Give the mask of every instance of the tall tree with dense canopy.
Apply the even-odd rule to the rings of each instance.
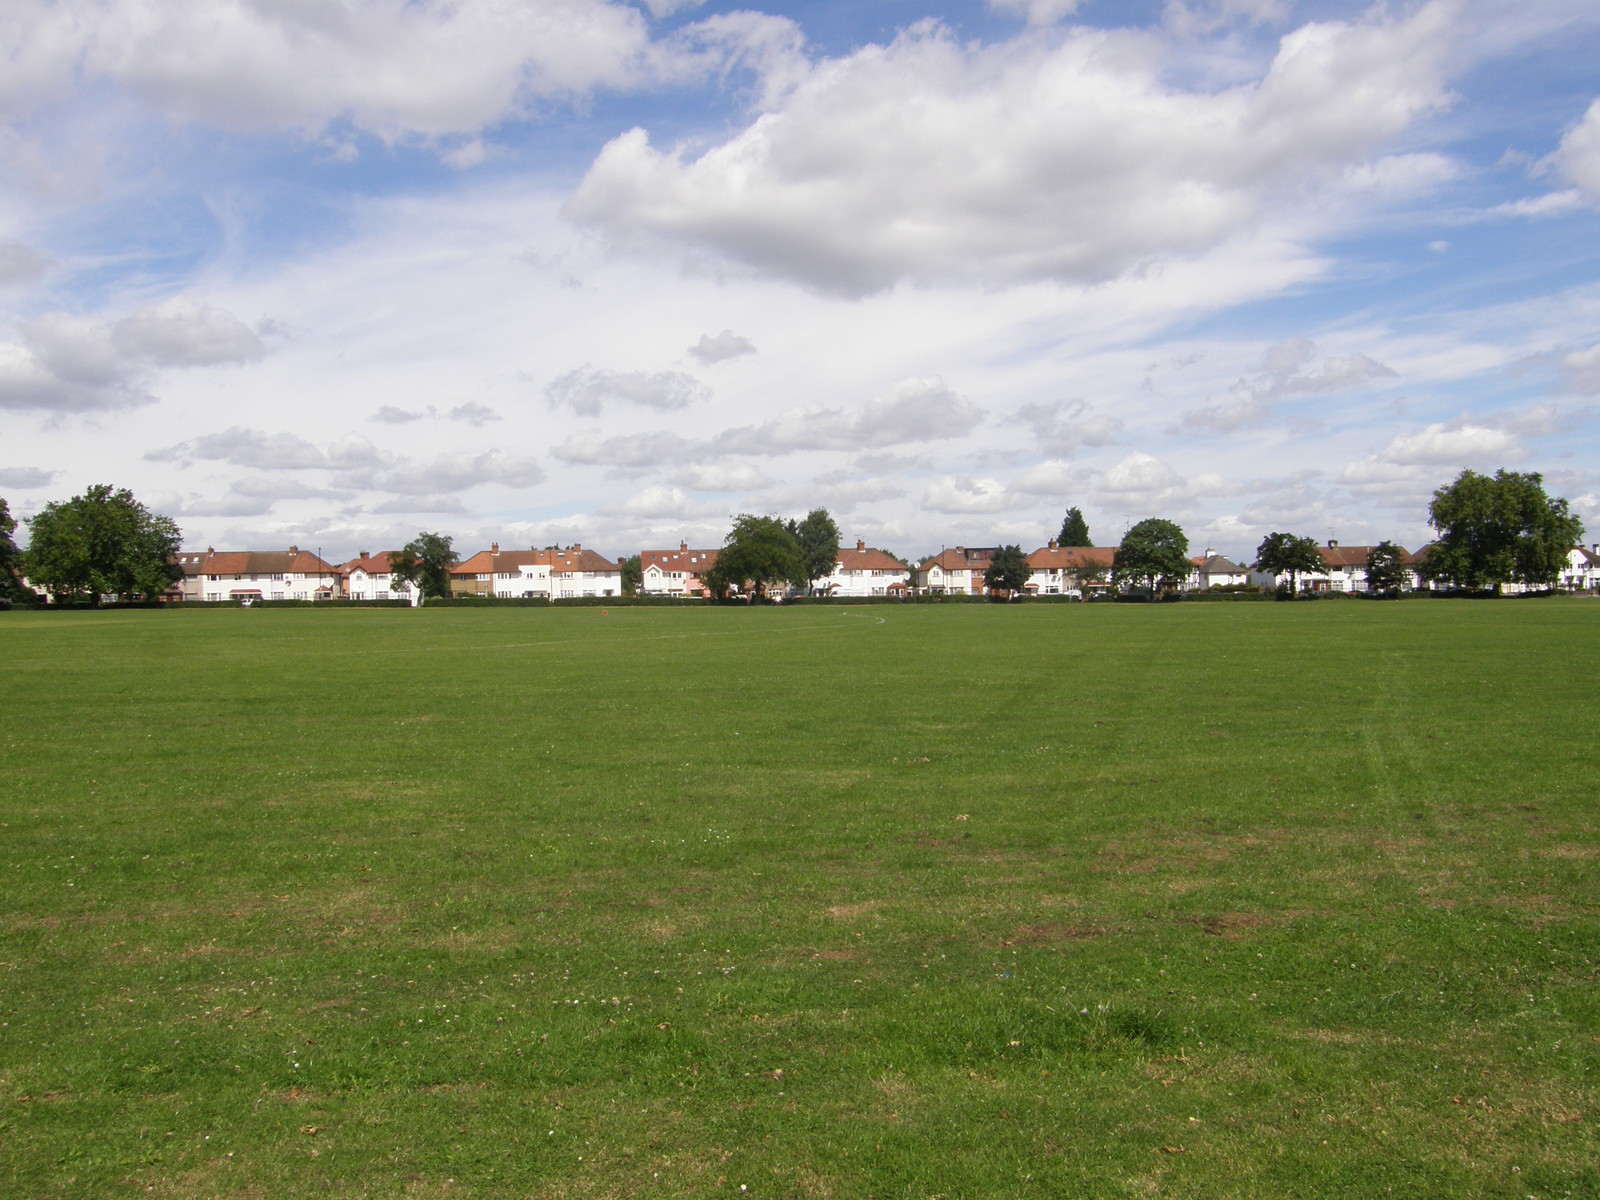
[[[12,537],[18,523],[10,514],[6,500],[0,496],[0,599],[15,600],[23,597],[24,591],[20,578],[22,567],[22,557]]]
[[[431,598],[448,598],[450,594],[450,569],[456,563],[452,537],[434,532],[419,532],[416,538],[390,556],[391,590],[400,590],[408,584],[418,586],[424,601]]]
[[[1584,530],[1581,520],[1570,512],[1567,499],[1547,497],[1540,474],[1500,471],[1491,477],[1465,469],[1454,482],[1437,490],[1429,507],[1429,520],[1440,536],[1427,552],[1424,569],[1430,579],[1474,589],[1492,588],[1507,583],[1519,583],[1532,587],[1554,586],[1571,548],[1582,541]]]
[[[804,584],[806,579],[799,543],[784,522],[776,517],[741,514],[737,518],[705,582],[716,596],[726,596],[730,590],[750,584],[756,598],[764,597],[772,586],[785,583]]]
[[[31,582],[60,599],[87,599],[97,603],[102,596],[156,598],[183,575],[176,561],[181,542],[181,533],[173,519],[151,512],[128,491],[101,484],[65,502],[52,502],[29,521],[30,539],[23,563]]]
[[[831,575],[839,562],[840,534],[838,527],[825,508],[817,508],[808,513],[804,519],[797,523],[791,520],[786,527],[799,548],[802,578],[792,581],[810,590],[815,580]]]
[[[1186,578],[1193,565],[1188,558],[1188,544],[1186,536],[1177,524],[1167,519],[1152,518],[1139,522],[1127,531],[1114,556],[1113,578],[1119,587],[1141,583],[1154,593],[1163,586],[1176,587]]]
[[[1014,544],[1000,547],[993,555],[983,573],[984,585],[991,593],[1014,595],[1022,592],[1032,572],[1026,556],[1019,546]]]
[[[1066,510],[1061,530],[1057,539],[1057,545],[1064,547],[1088,547],[1093,545],[1086,520],[1078,507],[1074,506]]]
[[[1313,573],[1323,570],[1325,566],[1314,538],[1273,531],[1259,544],[1253,569],[1276,575],[1289,575],[1289,595],[1297,594],[1299,575],[1306,573]]]
[[[1368,592],[1386,596],[1398,596],[1404,586],[1406,577],[1406,566],[1402,552],[1393,542],[1386,540],[1370,549],[1365,566]]]
[[[643,576],[641,555],[635,553],[621,562],[621,575],[622,593],[626,596],[636,595],[642,585]]]

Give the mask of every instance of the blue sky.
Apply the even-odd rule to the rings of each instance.
[[[312,547],[337,560],[438,529],[462,548],[580,542],[616,557],[659,546],[719,543],[733,514],[831,509],[845,535],[910,556],[957,544],[1044,543],[1076,504],[1103,545],[1148,515],[1178,519],[1194,545],[1247,559],[1267,531],[1421,545],[1430,493],[1465,468],[1538,470],[1600,536],[1600,9],[1589,0],[1430,0],[1380,5],[1257,0],[722,3],[687,0],[60,0],[12,6],[0,37],[0,493],[22,517],[99,481],[124,486],[179,521],[192,548]]]

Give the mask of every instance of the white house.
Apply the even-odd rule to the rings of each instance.
[[[854,549],[841,548],[833,570],[828,576],[812,583],[823,593],[836,596],[851,597],[884,596],[905,590],[910,586],[911,568],[884,551],[867,548],[859,538]]]
[[[1323,565],[1319,571],[1299,573],[1299,586],[1304,591],[1350,594],[1363,593],[1368,590],[1366,563],[1374,546],[1343,546],[1331,539],[1326,545],[1317,547]],[[1421,585],[1417,569],[1418,556],[1397,545],[1405,569],[1403,590],[1415,590]],[[1270,588],[1288,580],[1287,574],[1280,576],[1269,572],[1251,571],[1251,582]]]
[[[420,589],[415,583],[405,583],[398,589],[392,588],[393,576],[390,560],[399,552],[381,552],[376,555],[362,550],[357,557],[335,568],[341,577],[345,598],[359,600],[381,600],[413,605],[419,601]]]
[[[1027,557],[1031,575],[1025,587],[1028,594],[1078,596],[1102,592],[1108,587],[1115,551],[1111,548],[1087,547],[1061,547],[1053,540]]]
[[[1250,570],[1233,562],[1225,557],[1209,552],[1192,560],[1195,566],[1186,583],[1187,589],[1203,591],[1218,587],[1226,587],[1246,585],[1250,582]]]
[[[622,564],[605,558],[594,551],[585,550],[577,543],[570,550],[541,552],[549,555],[554,598],[596,597],[622,596]]]
[[[935,594],[956,594],[983,595],[983,573],[991,561],[996,548],[969,548],[958,546],[952,549],[946,549],[922,562],[917,569],[916,585]]]
[[[339,576],[337,569],[316,555],[291,546],[287,552],[218,552],[208,549],[201,562],[193,567],[183,563],[186,577],[192,568],[199,580],[200,599],[211,602],[234,600],[317,600],[334,598],[338,594]]]
[[[606,597],[622,595],[621,564],[576,545],[567,550],[502,551],[497,542],[487,551],[479,551],[450,570],[452,595],[491,595],[504,598],[547,598]]]
[[[1574,591],[1587,591],[1600,590],[1600,544],[1594,544],[1590,548],[1574,547],[1569,551],[1567,566],[1561,571],[1559,585],[1564,589]]]
[[[645,550],[640,552],[641,579],[640,590],[643,594],[651,595],[689,597],[702,597],[708,594],[703,577],[715,564],[719,551],[715,549],[691,549],[686,542],[681,542],[678,550]]]

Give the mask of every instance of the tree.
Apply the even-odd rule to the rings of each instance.
[[[839,562],[840,536],[839,529],[826,509],[818,508],[808,513],[803,520],[797,523],[792,520],[785,526],[796,542],[800,553],[800,569],[803,577],[792,581],[810,590],[814,581],[832,574]]]
[[[1077,506],[1067,509],[1056,545],[1064,547],[1089,547],[1093,545],[1085,518]]]
[[[635,554],[622,561],[621,568],[621,579],[623,595],[628,596],[636,595],[642,583],[642,563],[640,554]]]
[[[400,550],[390,555],[391,590],[400,590],[408,584],[418,586],[424,601],[430,598],[447,598],[451,595],[450,582],[450,570],[456,560],[452,548],[453,538],[434,532],[420,532],[415,538]]]
[[[1366,565],[1367,588],[1371,592],[1388,596],[1397,596],[1405,585],[1406,567],[1401,550],[1390,541],[1385,540],[1369,550]]]
[[[1031,575],[1031,568],[1024,553],[1019,545],[1004,545],[996,550],[983,573],[984,585],[990,592],[1011,595],[1022,592]]]
[[[1172,587],[1180,585],[1193,567],[1187,556],[1188,546],[1187,539],[1180,527],[1170,520],[1151,518],[1140,522],[1127,531],[1114,555],[1113,578],[1119,587],[1132,583],[1142,583],[1154,593],[1163,586]]]
[[[1251,565],[1254,569],[1276,575],[1289,574],[1289,593],[1292,597],[1297,591],[1299,574],[1322,571],[1325,565],[1314,539],[1287,533],[1272,532],[1259,544],[1255,562]]]
[[[742,514],[737,517],[711,570],[706,577],[706,584],[716,596],[725,596],[730,590],[751,583],[755,597],[763,597],[772,585],[786,583],[804,584],[805,580],[800,548],[796,538],[778,517]]]
[[[152,513],[127,490],[101,484],[66,502],[52,502],[29,521],[30,538],[24,561],[29,580],[60,599],[83,598],[97,603],[101,596],[156,598],[183,575],[176,561],[181,542],[181,531],[171,518]]]
[[[1550,499],[1544,492],[1541,474],[1500,471],[1490,477],[1465,469],[1452,484],[1437,489],[1429,509],[1429,522],[1440,534],[1426,556],[1425,569],[1430,578],[1472,589],[1492,588],[1509,582],[1544,588],[1555,584],[1572,546],[1582,543],[1583,523],[1570,513],[1567,499]]]
[[[25,592],[21,582],[22,557],[12,537],[18,523],[11,516],[5,498],[0,498],[0,600],[15,600],[24,598]]]

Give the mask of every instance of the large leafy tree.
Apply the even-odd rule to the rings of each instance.
[[[741,514],[736,518],[712,569],[706,576],[707,585],[717,596],[726,596],[730,590],[750,584],[756,597],[764,596],[775,585],[786,583],[804,584],[806,578],[799,543],[785,523],[776,517]]]
[[[1406,576],[1406,566],[1403,553],[1393,542],[1386,540],[1369,549],[1366,565],[1366,578],[1369,592],[1389,596],[1397,596],[1404,587]]]
[[[183,575],[175,560],[181,544],[181,531],[171,518],[150,512],[130,491],[102,483],[67,501],[50,503],[29,521],[30,537],[24,560],[30,581],[60,599],[83,598],[97,602],[101,596],[155,598]]]
[[[1583,541],[1583,522],[1569,511],[1568,500],[1546,496],[1540,474],[1499,471],[1490,477],[1465,469],[1454,482],[1435,491],[1429,510],[1429,522],[1440,534],[1426,556],[1425,569],[1430,578],[1474,589],[1495,587],[1505,583],[1520,583],[1534,587],[1554,586],[1571,548]]]
[[[1154,592],[1164,585],[1170,587],[1179,586],[1192,568],[1188,555],[1187,537],[1176,523],[1162,518],[1150,518],[1138,523],[1128,530],[1115,553],[1113,575],[1118,587],[1130,584],[1142,584]]]
[[[1318,572],[1324,569],[1325,565],[1314,538],[1273,531],[1259,544],[1253,568],[1276,576],[1287,574],[1289,578],[1289,595],[1298,592],[1298,581],[1301,574]]]
[[[10,514],[6,500],[0,497],[0,599],[11,600],[22,598],[24,590],[19,577],[22,570],[22,558],[12,536],[18,524]]]
[[[831,575],[839,561],[840,535],[838,527],[825,508],[816,508],[799,522],[791,520],[786,527],[799,548],[801,577],[791,581],[810,589],[815,580]]]
[[[1023,591],[1032,572],[1026,556],[1018,545],[1005,545],[996,550],[983,573],[985,587],[992,593],[1016,594]]]
[[[432,598],[448,598],[450,594],[450,570],[456,560],[453,550],[453,539],[449,536],[434,532],[419,532],[417,536],[400,550],[390,555],[391,590],[400,590],[409,583],[418,587],[424,600]]]
[[[642,585],[642,564],[641,555],[635,553],[621,562],[621,578],[623,594],[627,596],[636,595]]]
[[[1088,547],[1093,545],[1086,520],[1078,507],[1074,506],[1067,509],[1057,541],[1058,545],[1064,547]]]

